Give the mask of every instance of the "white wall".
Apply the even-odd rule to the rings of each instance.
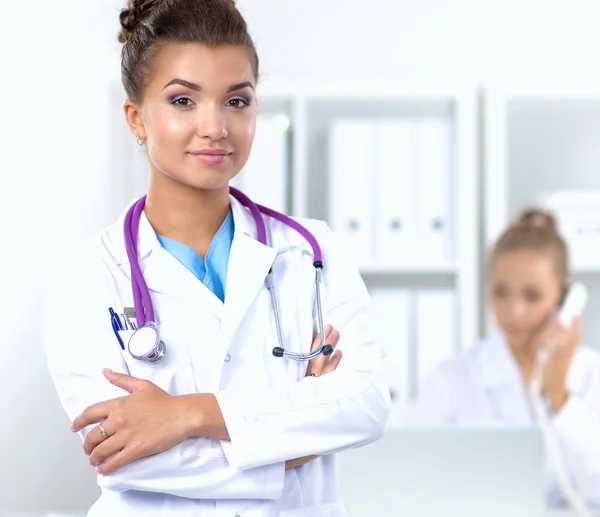
[[[0,302],[3,331],[0,337],[0,501],[0,516],[9,512],[85,508],[95,496],[91,471],[86,465],[78,441],[68,434],[68,423],[56,399],[46,371],[40,341],[39,265],[46,255],[60,249],[59,239],[84,234],[109,222],[132,194],[113,190],[122,173],[110,156],[109,85],[118,78],[117,11],[122,2],[114,0],[69,0],[43,1],[1,0],[0,5],[0,143],[0,233],[5,247],[0,270]],[[600,13],[597,0],[542,1],[524,0],[368,0],[239,0],[239,4],[249,20],[262,60],[263,82],[275,79],[388,79],[399,83],[416,79],[480,81],[523,80],[530,82],[597,80],[600,70],[596,65],[600,39],[597,23]]]

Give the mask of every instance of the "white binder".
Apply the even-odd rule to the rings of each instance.
[[[419,388],[432,370],[444,361],[452,357],[456,349],[457,333],[456,295],[452,289],[422,289],[417,291],[416,302],[416,348],[417,384]]]
[[[600,191],[588,189],[579,191],[573,190],[556,191],[543,193],[538,196],[540,205],[550,211],[556,216],[559,230],[567,244],[572,268],[576,270],[589,268],[593,270],[597,269],[599,264],[598,255],[600,248]]]
[[[398,265],[414,263],[418,256],[417,222],[415,188],[416,165],[414,120],[409,118],[398,119],[384,119],[378,122],[376,128],[376,149],[378,190],[376,204],[376,213],[377,259],[378,263]]]
[[[328,195],[329,199],[328,222],[333,230],[339,236],[341,244],[357,266],[371,265],[373,261],[373,197],[376,193],[375,185],[375,125],[373,120],[365,118],[340,118],[331,120],[329,128],[329,172]]]
[[[410,375],[410,365],[409,346],[411,332],[410,325],[410,293],[407,289],[397,288],[372,288],[370,292],[376,311],[375,327],[377,332],[376,337],[385,354],[384,361],[384,372],[386,381],[392,397],[392,405],[388,424],[389,428],[400,426],[400,418],[404,407],[409,399]]]
[[[417,120],[415,124],[416,152],[417,204],[418,216],[417,231],[419,238],[419,246],[420,258],[424,261],[437,263],[446,261],[452,258],[451,253],[451,227],[453,223],[451,215],[452,191],[455,187],[452,181],[451,175],[453,168],[453,157],[451,139],[451,121],[442,117]]]
[[[287,198],[289,181],[290,143],[289,131],[290,123],[288,116],[282,113],[258,115],[255,136],[249,160],[240,173],[231,181],[231,185],[241,190],[255,202],[284,213],[288,213],[288,208]]]

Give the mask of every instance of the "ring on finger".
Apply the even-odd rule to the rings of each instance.
[[[101,424],[99,427],[101,435],[104,438],[102,439],[107,439],[109,436],[105,429]]]

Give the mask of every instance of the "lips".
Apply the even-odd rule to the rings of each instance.
[[[205,148],[197,151],[192,151],[194,152],[190,153],[196,156],[202,155],[217,156],[227,156],[231,154],[231,151],[225,150],[227,149],[217,148],[213,149],[209,148]]]
[[[191,153],[193,157],[205,164],[214,165],[221,164],[229,160],[231,153],[225,150],[207,150]]]

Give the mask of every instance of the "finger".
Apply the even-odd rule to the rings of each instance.
[[[98,422],[107,418],[112,410],[118,405],[121,398],[117,398],[98,403],[90,406],[83,411],[80,415],[75,418],[71,426],[71,431],[78,432],[85,427],[95,422]]]
[[[89,461],[92,466],[96,467],[100,466],[108,459],[122,450],[124,446],[123,439],[118,435],[114,435],[101,442],[92,452],[89,456]]]
[[[322,355],[317,358],[318,359],[315,363],[311,372],[318,376],[322,375],[325,369],[332,357],[335,352],[340,336],[339,332],[336,330],[332,331],[327,340],[327,343],[331,345],[334,350],[334,352],[328,356]]]
[[[109,437],[113,434],[108,431],[104,423],[99,425],[98,425],[89,431],[86,436],[83,443],[83,449],[85,454],[89,456],[94,450],[97,446],[107,439],[102,436],[100,427],[103,426]]]
[[[296,468],[296,467],[301,465],[300,461],[302,460],[300,459],[295,459],[293,460],[288,460],[285,465],[286,467],[286,469]]]
[[[109,369],[104,369],[103,372],[104,376],[108,379],[110,383],[127,391],[130,393],[137,391],[147,386],[147,381],[142,379],[136,378],[126,374],[122,373],[116,373]]]
[[[111,473],[141,457],[134,447],[130,446],[126,446],[101,464],[96,467],[96,471],[98,474],[105,475]]]
[[[561,329],[557,335],[557,352],[565,354],[569,354],[579,342],[581,338],[581,326],[578,318],[574,318],[569,326],[561,327]]]
[[[573,316],[570,322],[566,325],[560,326],[560,330],[569,335],[573,335],[578,333],[581,329],[581,322],[579,317]]]
[[[580,318],[576,316],[573,320],[572,329],[573,334],[575,341],[576,344],[580,342],[581,338],[582,331],[581,322]]]
[[[324,374],[330,373],[336,370],[342,358],[342,350],[336,350],[332,355],[329,360],[327,364],[321,373],[321,375],[326,375]]]
[[[328,338],[327,343],[329,344],[335,349],[339,341],[340,337],[340,335],[339,331],[335,330],[333,331],[332,331]]]
[[[320,356],[311,360],[310,360],[307,366],[307,370],[306,375],[309,375],[315,371],[318,367],[319,361],[323,358]],[[320,334],[316,333],[314,336],[313,341],[311,347],[311,352],[315,351],[320,345]],[[333,329],[331,325],[327,324],[324,329],[326,342]]]
[[[320,345],[320,335],[317,331],[314,335],[313,341],[311,347],[311,352],[317,349]],[[328,324],[324,328],[325,340],[329,337],[333,330],[332,326]]]
[[[298,467],[304,465],[317,458],[319,456],[312,455],[299,458],[286,462],[286,467],[289,468],[293,468]]]

